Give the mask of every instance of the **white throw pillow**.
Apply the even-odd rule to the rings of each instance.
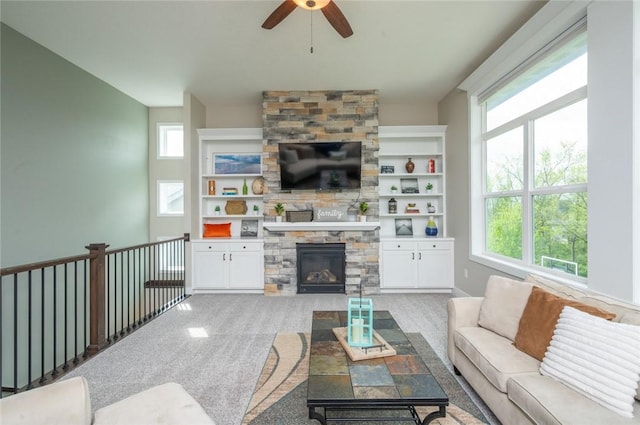
[[[517,333],[520,319],[529,297],[532,289],[532,284],[499,276],[491,275],[488,280],[484,299],[481,306],[478,321],[479,326],[492,331],[513,341]]]
[[[564,307],[556,325],[551,343],[540,366],[540,372],[544,375],[554,378],[603,406],[625,417],[633,417],[633,408],[634,398],[640,377],[640,326],[611,322],[567,306]]]

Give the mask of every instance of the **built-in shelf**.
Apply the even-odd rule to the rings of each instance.
[[[266,230],[279,232],[294,231],[372,231],[377,229],[381,226],[379,222],[265,222],[263,225]]]

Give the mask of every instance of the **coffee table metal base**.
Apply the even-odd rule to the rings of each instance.
[[[426,425],[438,418],[444,418],[446,415],[446,406],[440,405],[439,410],[430,413],[421,421],[417,412],[414,406],[398,407],[367,406],[359,407],[338,407],[324,406],[324,414],[317,412],[315,407],[309,407],[309,419],[313,419],[317,420],[323,425],[327,425],[327,421],[338,422],[353,422],[360,421],[383,422],[413,422],[417,425]],[[327,419],[327,412],[352,411],[359,411],[409,411],[412,417],[397,418],[399,417],[358,417],[352,416],[346,417],[332,416]]]

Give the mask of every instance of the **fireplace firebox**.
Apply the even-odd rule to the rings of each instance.
[[[346,279],[345,266],[345,243],[339,243],[313,244],[308,243],[296,243],[297,263],[297,293],[301,294],[318,293],[345,293],[345,283]]]

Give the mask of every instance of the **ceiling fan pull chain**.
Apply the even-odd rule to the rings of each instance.
[[[311,10],[310,13],[310,53],[313,54],[313,10]]]

